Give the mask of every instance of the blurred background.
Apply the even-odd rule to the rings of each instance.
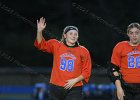
[[[140,18],[140,5],[139,7],[140,1],[138,0],[114,0],[116,1],[108,0],[47,0],[0,0],[0,100],[35,100],[40,92],[45,94],[44,97],[48,98],[49,87],[48,85],[51,72],[52,64],[52,55],[37,50],[34,46],[34,41],[36,37],[36,20],[43,16],[45,19],[46,17],[47,24],[46,28],[44,32],[44,37],[47,39],[52,38],[56,38],[60,41],[64,27],[68,25],[74,25],[78,27],[80,36],[79,40],[80,44],[86,47],[90,52],[92,59],[93,66],[92,69],[92,74],[89,83],[83,87],[84,100],[114,100],[114,93],[115,88],[108,78],[106,72],[107,64],[110,60],[111,55],[113,47],[115,46],[117,42],[128,39],[125,34],[128,25],[133,22],[139,22]]]

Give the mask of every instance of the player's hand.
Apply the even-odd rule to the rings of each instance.
[[[117,88],[117,94],[118,100],[124,100],[124,96],[125,96],[124,92],[122,88]]]
[[[77,78],[72,79],[68,80],[67,79],[65,86],[64,84],[64,89],[70,89],[78,82]]]
[[[45,20],[46,19],[42,17],[38,20],[37,21],[37,32],[39,33],[43,31],[46,26]]]

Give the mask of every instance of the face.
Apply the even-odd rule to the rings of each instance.
[[[72,46],[76,45],[75,44],[76,41],[77,43],[78,37],[78,32],[75,30],[72,30],[68,31],[65,35],[64,33],[64,37],[66,40],[67,45]]]
[[[127,34],[130,40],[130,44],[134,45],[138,45],[140,41],[140,30],[135,27],[133,28],[131,28],[128,33],[129,34]]]

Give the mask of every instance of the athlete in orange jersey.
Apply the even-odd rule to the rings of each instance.
[[[140,83],[140,44],[132,46],[128,41],[124,41],[119,43],[115,46],[115,47],[113,52],[111,62],[116,65],[120,68],[120,72],[122,75],[122,79],[127,83]]]
[[[52,53],[54,58],[53,59],[53,67],[51,75],[50,84],[50,100],[81,100],[82,98],[82,88],[83,82],[88,82],[91,72],[91,60],[90,55],[88,51],[85,47],[79,45],[78,40],[78,28],[74,26],[68,26],[64,29],[61,41],[59,41],[55,39],[51,39],[47,41],[46,42],[42,35],[42,32],[46,26],[45,20],[44,18],[40,18],[39,22],[37,19],[37,39],[36,39],[34,44],[38,49],[43,51],[44,52]]]
[[[112,72],[115,77],[114,82],[116,86],[117,90],[117,96],[119,100],[134,100],[135,96],[140,95],[140,25],[137,23],[133,23],[129,25],[127,30],[127,34],[129,38],[129,41],[124,41],[120,42],[114,47],[111,60],[112,66]],[[118,71],[117,69],[118,67]]]

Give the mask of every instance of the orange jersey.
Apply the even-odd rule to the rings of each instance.
[[[114,47],[112,56],[111,60],[111,64],[112,63],[119,67],[120,69],[120,71],[122,75],[123,80],[127,83],[140,83],[140,45],[136,46],[133,46],[129,45],[128,41],[123,41],[121,42],[120,42]]]
[[[88,51],[85,47],[81,46],[79,46],[71,48],[68,47],[64,44],[55,39],[51,39],[47,41],[44,40],[46,39],[42,39],[41,43],[38,44],[37,39],[34,44],[38,49],[43,51],[45,52],[52,53],[53,55],[53,66],[51,76],[50,83],[55,84],[53,85],[63,86],[65,85],[67,80],[78,77],[78,76],[82,75],[84,77],[84,81],[87,82],[88,82],[91,72],[91,60],[90,55]],[[74,85],[74,87],[77,86],[81,86],[83,84],[82,81]]]

